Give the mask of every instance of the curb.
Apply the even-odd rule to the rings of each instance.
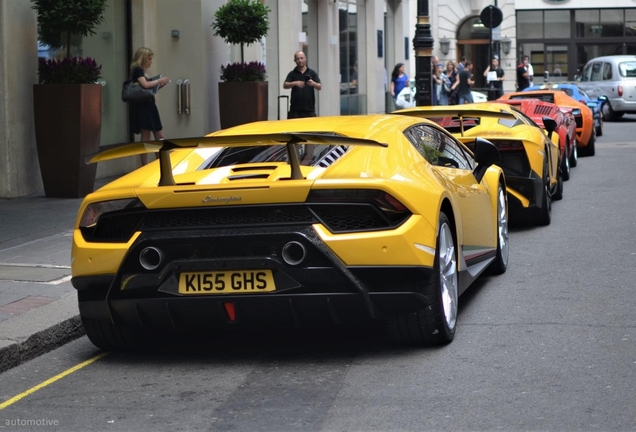
[[[79,315],[78,310],[76,293],[71,293],[55,301],[36,309],[31,310],[23,314],[4,322],[0,322],[0,373],[4,372],[80,337],[85,334]]]

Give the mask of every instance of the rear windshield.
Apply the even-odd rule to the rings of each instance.
[[[247,147],[231,147],[225,148],[208,159],[199,169],[208,169],[226,166],[251,163],[260,163],[287,162],[288,158],[286,146],[249,146]],[[300,164],[310,166],[327,166],[331,163],[336,160],[348,150],[348,146],[335,145],[313,144],[297,144],[296,149]]]
[[[636,61],[631,61],[627,62],[623,62],[619,63],[618,67],[619,73],[622,77],[636,77]]]
[[[510,96],[510,99],[538,99],[547,102],[554,103],[554,96],[552,93],[544,94],[540,94],[534,93],[532,94],[518,94]]]

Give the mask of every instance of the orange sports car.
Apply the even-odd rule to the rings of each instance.
[[[556,104],[565,112],[571,112],[575,119],[578,151],[581,156],[593,156],[595,153],[595,147],[596,135],[593,112],[584,104],[574,99],[561,90],[536,90],[532,91],[514,92],[503,95],[499,100],[532,99],[538,99]]]

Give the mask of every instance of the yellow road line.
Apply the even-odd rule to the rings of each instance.
[[[17,395],[10,399],[0,404],[0,410],[1,410],[11,405],[29,395],[43,388],[88,365],[100,359],[109,354],[109,352],[104,352],[73,367],[41,383],[29,389],[22,393]]]

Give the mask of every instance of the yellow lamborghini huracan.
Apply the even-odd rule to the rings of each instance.
[[[87,196],[81,205],[74,230],[72,254],[72,282],[78,293],[80,315],[88,336],[96,346],[107,350],[132,349],[153,335],[203,330],[216,332],[224,328],[333,325],[384,321],[395,339],[408,344],[443,344],[452,341],[456,328],[458,297],[487,267],[493,274],[505,272],[509,255],[506,185],[496,146],[477,138],[472,152],[436,123],[408,116],[372,115],[302,119],[253,123],[222,130],[205,137],[136,143],[105,151],[92,157],[90,163],[145,153],[158,153],[160,159],[120,178]]]
[[[527,220],[538,225],[548,225],[551,221],[552,201],[563,199],[563,175],[561,165],[558,134],[554,133],[557,126],[555,121],[549,117],[543,117],[545,131],[525,114],[506,104],[498,103],[480,103],[449,106],[424,106],[405,109],[394,112],[398,114],[430,119],[445,128],[470,148],[477,137],[490,141],[497,147],[501,155],[500,165],[505,173],[512,220],[518,219]]]

